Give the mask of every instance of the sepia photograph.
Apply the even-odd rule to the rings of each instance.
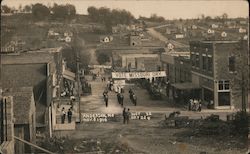
[[[1,41],[0,64],[0,154],[250,154],[250,93],[249,10],[249,3],[245,0],[21,0],[1,0]]]

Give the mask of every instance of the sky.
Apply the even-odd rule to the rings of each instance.
[[[249,13],[249,5],[247,1],[241,0],[187,0],[127,0],[21,0],[23,1],[17,0],[3,0],[2,5],[6,5],[17,8],[21,5],[24,6],[28,4],[43,3],[41,4],[53,6],[54,3],[61,4],[67,4],[67,3],[75,5],[78,14],[87,14],[87,9],[89,6],[102,7],[107,7],[113,9],[125,9],[131,12],[136,18],[140,16],[150,17],[154,13],[158,15],[158,16],[162,16],[166,19],[176,19],[183,18],[181,19],[191,18],[195,18],[200,17],[203,13],[205,16],[209,16],[213,17],[222,15],[223,13],[227,13],[229,17],[235,18],[236,17],[248,17]]]

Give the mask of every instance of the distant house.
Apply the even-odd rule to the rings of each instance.
[[[227,33],[226,32],[222,32],[221,35],[221,37],[227,37]]]
[[[72,40],[70,36],[66,36],[65,38],[65,42],[69,43],[69,42],[73,41]]]
[[[69,31],[68,32],[64,32],[64,36],[67,37],[67,36],[72,37],[73,35],[73,33]]]
[[[247,33],[247,30],[243,28],[239,28],[239,33]]]
[[[113,41],[113,37],[111,36],[101,36],[100,38],[100,42],[103,43],[108,43],[112,41]]]
[[[214,29],[219,28],[219,25],[217,24],[212,24],[211,27],[212,28]]]
[[[243,25],[247,24],[247,21],[246,20],[242,20],[241,19],[240,24],[245,24]]]
[[[243,40],[247,40],[248,39],[248,35],[244,35]]]
[[[58,36],[61,35],[57,32],[55,32],[55,31],[50,29],[48,32],[48,36],[50,37],[51,36]]]
[[[138,35],[130,35],[130,46],[140,46],[142,44],[141,39],[142,38]]]
[[[175,37],[176,39],[180,39],[184,38],[184,34],[176,34]]]
[[[191,28],[193,29],[197,29],[197,26],[196,25],[192,25]]]
[[[214,34],[214,30],[208,29],[207,32],[209,34]]]
[[[168,43],[167,46],[167,47],[169,50],[173,50],[174,49],[174,45],[172,43]]]
[[[24,41],[18,40],[14,40],[7,43],[7,44],[2,47],[1,48],[1,52],[13,52],[18,51],[23,49],[23,46],[27,43]]]

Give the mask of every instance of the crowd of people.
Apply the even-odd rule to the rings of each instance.
[[[90,85],[84,77],[80,77],[80,81],[82,86],[82,92],[85,93],[91,94],[92,92],[91,83]]]
[[[202,106],[201,99],[197,100],[199,99],[190,99],[189,102],[188,110],[191,111],[197,111],[201,112],[202,108]]]
[[[74,84],[72,82],[65,79],[63,85],[64,88],[61,94],[61,97],[69,97],[74,95]]]

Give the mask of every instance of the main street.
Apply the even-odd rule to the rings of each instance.
[[[107,84],[107,83],[101,81],[100,77],[93,81],[91,76],[86,76],[92,86],[92,95],[81,97],[81,113],[84,114],[90,113],[95,114],[115,114],[116,120],[104,122],[87,122],[85,121],[78,124],[75,131],[58,131],[54,133],[58,137],[67,136],[77,144],[82,140],[91,139],[91,140],[95,139],[99,141],[107,143],[113,147],[113,151],[116,151],[117,146],[127,149],[132,149],[132,152],[130,150],[124,153],[154,153],[160,154],[173,153],[198,153],[202,152],[217,153],[230,153],[235,154],[241,152],[236,149],[229,149],[218,147],[212,144],[213,140],[212,139],[202,138],[199,139],[199,144],[197,144],[197,139],[192,139],[192,135],[186,139],[184,134],[186,129],[177,129],[163,128],[160,123],[165,119],[165,115],[177,110],[181,112],[181,115],[185,115],[195,119],[207,116],[211,114],[211,110],[204,110],[201,112],[194,112],[188,111],[184,108],[177,108],[175,104],[171,104],[165,100],[151,100],[146,90],[136,86],[129,86],[125,87],[124,100],[124,107],[129,108],[131,112],[141,112],[150,111],[152,115],[150,120],[133,120],[131,119],[129,124],[123,124],[122,113],[123,108],[118,104],[115,92],[109,92],[109,104],[106,108],[103,98],[103,92]],[[129,100],[128,89],[132,88],[138,99],[138,105],[134,106]],[[227,112],[220,111],[218,113],[222,119],[225,119]],[[223,142],[219,142],[218,144],[223,144]]]

